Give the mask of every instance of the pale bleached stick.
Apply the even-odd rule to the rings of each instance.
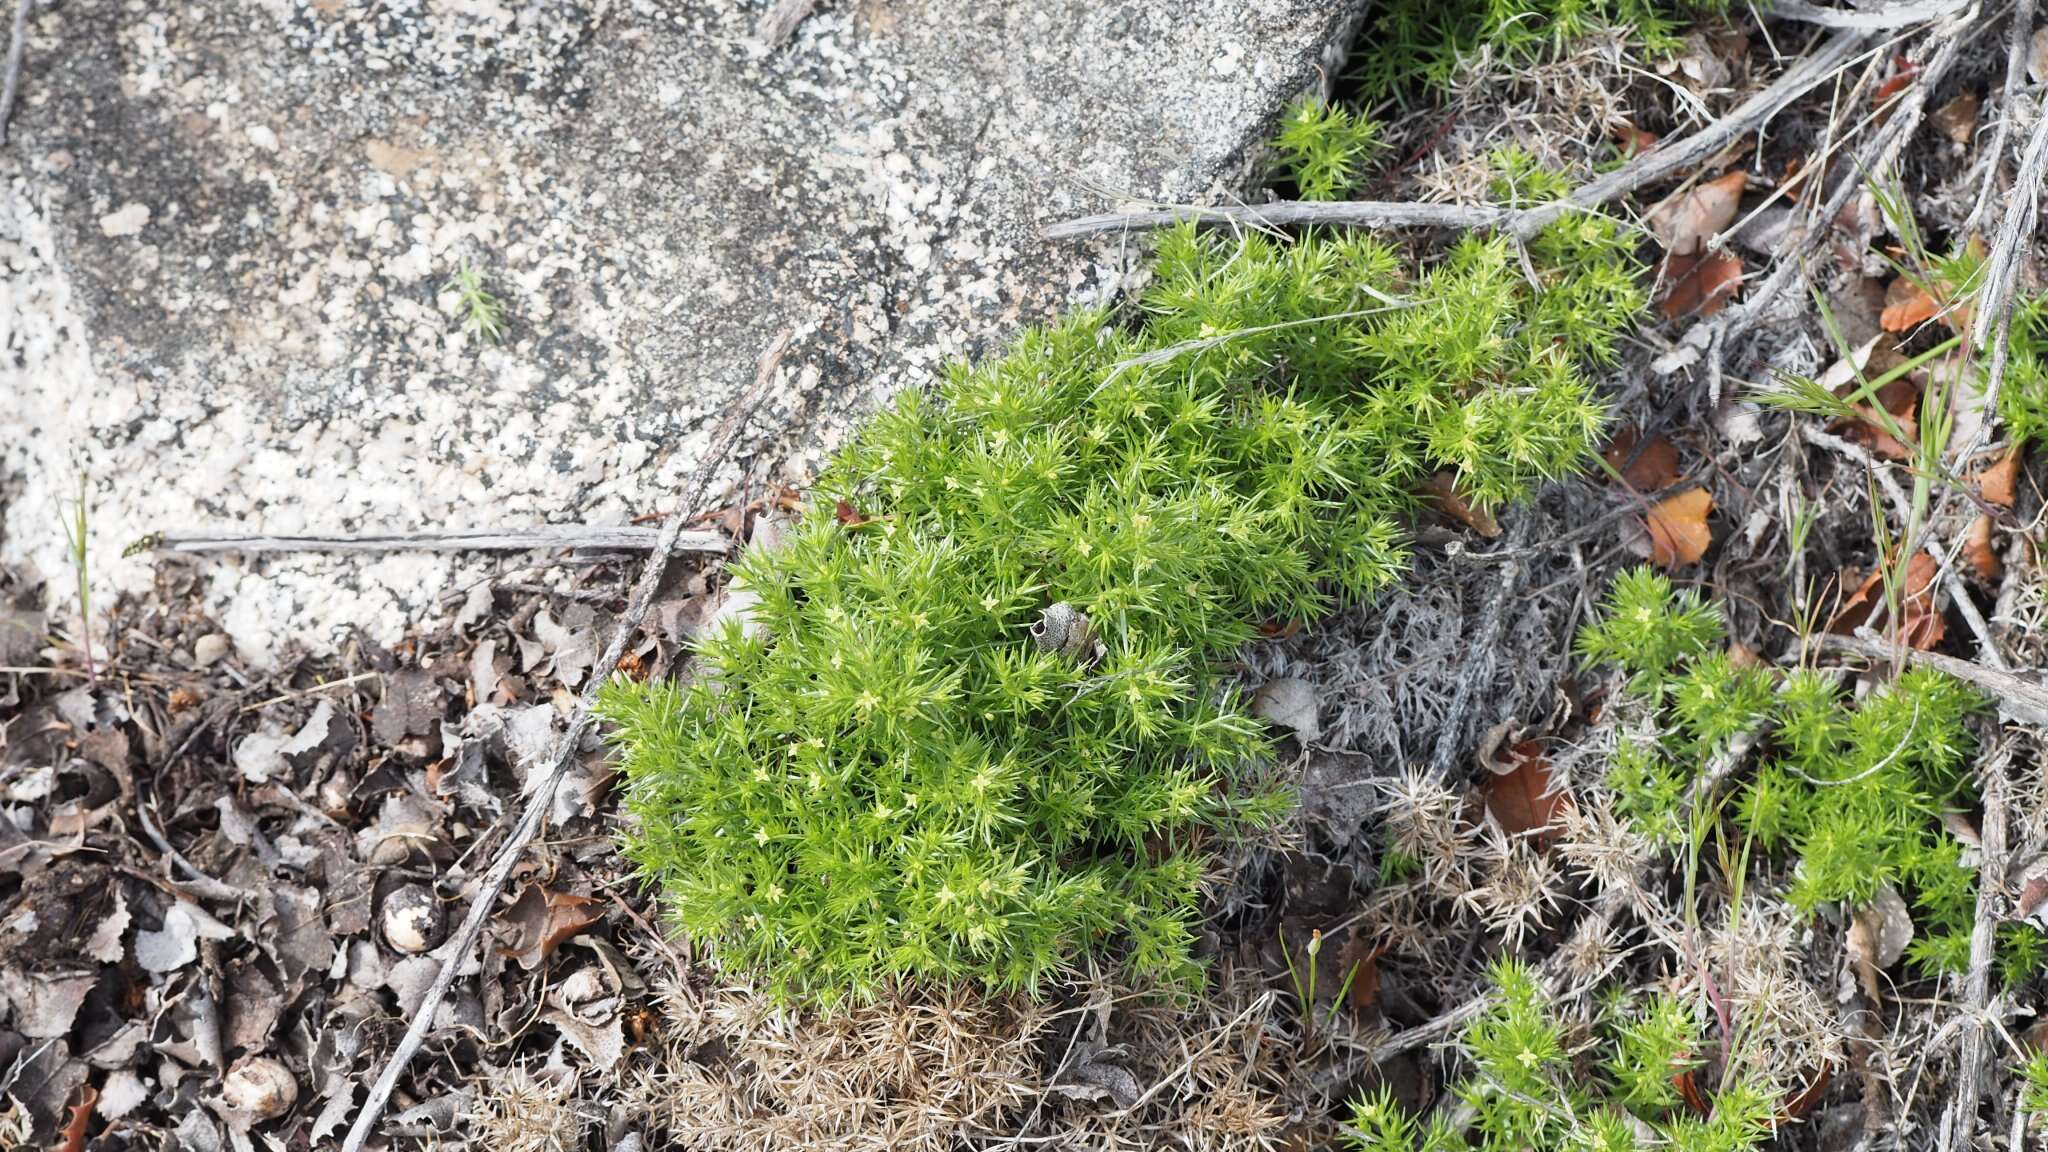
[[[355,534],[243,534],[203,531],[168,531],[145,537],[129,550],[169,553],[204,553],[335,552],[340,553],[505,551],[584,549],[645,552],[659,548],[667,529],[641,526],[543,525],[535,528],[461,531],[431,531]],[[712,531],[675,532],[668,550],[683,553],[721,553],[729,544],[728,537]]]
[[[477,941],[499,895],[527,845],[538,830],[586,732],[592,727],[595,698],[612,674],[640,626],[676,552],[674,544],[717,469],[766,392],[792,334],[785,329],[761,356],[752,386],[739,398],[712,438],[705,455],[679,497],[675,511],[662,531],[663,539],[643,571],[607,647],[592,670],[566,731],[554,749],[552,767],[543,784],[532,793],[518,823],[473,895],[469,911],[446,950],[439,972],[414,1014],[403,1037],[370,1090],[343,1143],[343,1152],[359,1152],[370,1138],[399,1079],[431,1030],[439,1007]]]

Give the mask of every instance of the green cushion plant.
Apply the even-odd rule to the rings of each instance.
[[[1362,1152],[1632,1152],[1637,1149],[1667,1148],[1707,1152],[1737,1152],[1762,1146],[1776,1121],[1776,1094],[1740,1064],[1709,1097],[1694,1085],[1699,1097],[1689,1104],[1678,1086],[1701,1062],[1705,1041],[1696,1014],[1674,996],[1661,993],[1612,1004],[1594,1041],[1598,1062],[1571,1042],[1534,975],[1516,961],[1502,960],[1493,967],[1494,994],[1486,1008],[1465,1030],[1461,1046],[1473,1071],[1453,1088],[1459,1121],[1450,1120],[1453,1109],[1442,1108],[1425,1124],[1403,1111],[1386,1088],[1356,1100],[1343,1135],[1347,1145]]]
[[[1943,818],[1969,803],[1966,769],[1975,743],[1966,722],[1984,703],[1960,680],[1918,667],[1852,703],[1825,673],[1803,669],[1784,674],[1733,663],[1719,647],[1723,632],[1719,610],[1646,568],[1618,576],[1601,614],[1579,637],[1580,653],[1592,664],[1616,664],[1628,674],[1624,701],[1644,726],[1619,741],[1604,780],[1623,815],[1654,840],[1678,846],[1687,835],[1684,801],[1708,763],[1740,732],[1756,732],[1755,774],[1737,784],[1731,799],[1736,821],[1763,850],[1788,850],[1797,860],[1785,897],[1805,911],[1829,904],[1862,906],[1888,885],[1909,898],[1916,936],[1907,955],[1925,971],[1959,972],[1967,968],[1976,899],[1975,876]],[[2009,980],[2029,975],[2042,961],[2040,942],[2032,927],[2008,925],[2001,937],[2001,959]]]
[[[1467,238],[1430,269],[1405,277],[1396,252],[1364,234],[1312,234],[1290,241],[1179,229],[1163,234],[1137,325],[1088,311],[1023,336],[1001,358],[953,368],[933,396],[907,392],[830,462],[808,513],[782,548],[749,550],[732,573],[760,602],[701,641],[691,683],[612,684],[603,698],[628,787],[626,851],[668,895],[676,920],[726,967],[753,974],[781,995],[825,1002],[917,981],[963,978],[1002,988],[1031,988],[1105,942],[1134,976],[1171,983],[1194,978],[1198,891],[1213,838],[1272,823],[1287,799],[1262,782],[1271,738],[1230,685],[1229,657],[1267,621],[1304,621],[1384,586],[1403,569],[1402,528],[1422,476],[1447,469],[1475,502],[1494,505],[1584,465],[1604,415],[1574,364],[1609,357],[1617,328],[1643,304],[1621,229],[1599,218],[1575,217],[1531,247],[1527,266],[1504,239]]]

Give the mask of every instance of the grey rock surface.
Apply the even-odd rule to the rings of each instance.
[[[178,5],[68,0],[37,9],[13,139],[0,159],[0,558],[64,574],[63,512],[83,473],[92,507],[93,579],[102,592],[148,581],[150,561],[119,558],[123,545],[151,531],[208,527],[284,533],[611,523],[663,509],[776,331],[797,335],[740,461],[800,482],[852,422],[882,398],[1075,302],[1118,291],[1134,261],[1133,244],[1053,247],[1035,238],[1041,224],[1131,196],[1181,202],[1233,195],[1278,110],[1316,79],[1349,5],[1331,0],[1076,0],[975,4],[946,0],[828,1],[774,50],[754,39],[763,4],[712,0],[220,0]],[[489,569],[478,558],[408,555],[372,559],[299,556],[208,561],[208,602],[241,653],[259,658],[289,639],[326,649],[355,628],[383,642],[452,603]],[[465,334],[448,280],[462,266],[476,268],[505,305],[507,337],[494,346]]]

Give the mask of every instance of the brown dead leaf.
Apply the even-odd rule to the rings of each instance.
[[[60,1135],[59,1152],[84,1152],[91,1117],[98,1098],[98,1091],[89,1084],[82,1084],[72,1094],[72,1098],[68,1103],[69,1117]]]
[[[1980,514],[1973,522],[1965,537],[1963,544],[1963,555],[1980,578],[1988,583],[1996,583],[2002,575],[2002,562],[1993,548],[1993,520],[1988,514]]]
[[[501,954],[516,958],[523,969],[535,970],[563,943],[603,920],[605,914],[599,902],[588,895],[548,890],[538,883],[529,883],[512,905],[499,913],[497,919],[506,930],[506,942],[500,949]]]
[[[1347,1000],[1352,1011],[1362,1019],[1369,1021],[1377,1020],[1379,1013],[1380,982],[1377,961],[1389,948],[1384,943],[1376,947],[1368,945],[1358,927],[1354,925],[1339,953],[1339,971],[1349,977]]]
[[[1712,541],[1712,533],[1707,518],[1713,507],[1712,496],[1703,488],[1694,487],[1667,498],[1650,509],[1647,520],[1651,547],[1650,558],[1652,563],[1667,569],[1698,562]]]
[[[1707,239],[1726,230],[1736,217],[1741,196],[1746,186],[1746,174],[1738,170],[1677,192],[1650,208],[1646,215],[1646,224],[1670,256],[1688,256],[1699,253]]]
[[[1870,405],[1857,405],[1859,412],[1867,413],[1864,419],[1853,421],[1837,421],[1830,425],[1831,430],[1888,460],[1906,460],[1914,455],[1912,446],[1894,437]],[[1877,391],[1876,400],[1900,430],[1910,434],[1917,424],[1917,407],[1921,397],[1922,381],[1916,376],[1905,376],[1890,381]],[[1858,386],[1852,382],[1839,390],[1838,395],[1847,396]]]
[[[1782,1123],[1797,1119],[1809,1112],[1823,1097],[1831,1083],[1832,1071],[1830,1066],[1823,1064],[1809,1080],[1800,1093],[1782,1106],[1775,1123]]]
[[[1895,72],[1879,85],[1873,94],[1873,104],[1882,107],[1911,85],[1919,76],[1919,67],[1909,62],[1902,56],[1895,56],[1893,64]]]
[[[840,498],[835,505],[835,517],[841,524],[851,527],[858,526],[866,523],[871,519],[858,512],[853,504],[846,500]]]
[[[1487,764],[1491,773],[1484,783],[1486,810],[1505,832],[1512,836],[1539,832],[1551,826],[1561,808],[1570,802],[1564,791],[1554,789],[1550,762],[1543,756],[1541,742],[1530,738],[1502,748]]]
[[[1928,116],[1930,120],[1940,133],[1959,145],[1967,145],[1974,134],[1979,121],[1980,101],[1975,91],[1966,89]]]
[[[1454,475],[1448,471],[1440,471],[1423,482],[1422,487],[1428,502],[1440,512],[1463,523],[1487,539],[1497,538],[1501,531],[1498,523],[1491,513],[1472,504],[1457,490]]]
[[[2048,83],[2048,24],[2033,31],[2030,42],[2027,68],[2030,78],[2037,84]]]
[[[1662,435],[1653,436],[1638,447],[1638,432],[1633,428],[1627,428],[1618,433],[1602,456],[1606,462],[1620,474],[1625,485],[1635,492],[1646,494],[1660,491],[1681,479],[1676,448]]]
[[[2017,482],[2020,458],[2019,450],[2015,448],[2008,451],[1998,462],[1984,469],[1976,475],[1979,496],[1987,503],[2008,510],[2015,507]]]
[[[1940,314],[1941,303],[1922,286],[1902,274],[1893,279],[1886,289],[1885,304],[1880,319],[1883,329],[1888,332],[1905,332]]]
[[[1940,569],[1933,557],[1923,552],[1914,555],[1908,563],[1897,611],[1896,625],[1908,645],[1919,650],[1933,649],[1945,637],[1946,623],[1941,614],[1934,610],[1932,587]],[[1880,569],[1861,580],[1856,589],[1843,603],[1828,627],[1830,634],[1850,635],[1867,622],[1886,593],[1883,585],[1884,569]],[[1848,587],[1852,580],[1844,579],[1843,586]]]
[[[1657,134],[1640,128],[1625,119],[1613,127],[1612,134],[1618,143],[1623,158],[1632,158],[1645,152],[1656,146],[1661,139]]]
[[[1696,1068],[1687,1067],[1672,1077],[1672,1085],[1678,1092],[1682,1100],[1697,1116],[1705,1117],[1711,1114],[1711,1108],[1707,1099],[1698,1086],[1695,1077]]]
[[[1697,255],[1668,255],[1658,266],[1657,277],[1663,288],[1657,302],[1660,311],[1667,320],[1675,321],[1688,316],[1710,317],[1720,311],[1739,289],[1745,269],[1740,257],[1731,251],[1724,251]]]

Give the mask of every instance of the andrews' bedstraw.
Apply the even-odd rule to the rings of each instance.
[[[1604,779],[1620,810],[1645,834],[1670,845],[1684,840],[1683,801],[1711,757],[1741,731],[1765,733],[1754,754],[1762,766],[1734,794],[1735,819],[1764,851],[1786,849],[1798,858],[1786,896],[1797,908],[1866,903],[1889,885],[1910,899],[1916,936],[1907,955],[1926,971],[1960,972],[1967,968],[1976,897],[1974,875],[1942,816],[1967,802],[1965,769],[1974,743],[1965,722],[1983,703],[1962,682],[1930,670],[1914,668],[1852,706],[1837,683],[1822,672],[1799,669],[1780,679],[1763,668],[1736,665],[1718,647],[1723,632],[1719,611],[1650,570],[1640,569],[1618,577],[1600,618],[1581,633],[1578,649],[1590,664],[1616,664],[1629,674],[1628,689],[1652,735],[1620,740]],[[2026,976],[2042,963],[2042,944],[2033,929],[2013,924],[2001,937],[2001,961],[2008,980]]]
[[[1377,125],[1361,113],[1308,96],[1295,104],[1282,122],[1274,144],[1282,173],[1295,184],[1300,199],[1322,201],[1344,199],[1359,187],[1366,164],[1382,149]]]
[[[1627,1152],[1640,1148],[1688,1149],[1697,1152],[1736,1152],[1759,1147],[1770,1136],[1777,1095],[1737,1062],[1702,1116],[1690,1107],[1677,1086],[1700,1062],[1703,1032],[1693,1011],[1668,993],[1614,1004],[1603,1023],[1598,1064],[1580,1062],[1532,973],[1516,961],[1504,959],[1493,967],[1494,998],[1465,1032],[1462,1047],[1474,1071],[1454,1089],[1462,1109],[1439,1108],[1427,1125],[1418,1123],[1395,1103],[1388,1089],[1355,1100],[1345,1142],[1361,1152],[1507,1152]],[[1454,1112],[1471,1120],[1463,1128],[1446,1118]]]
[[[1024,335],[998,360],[954,367],[933,396],[906,392],[834,459],[818,487],[819,502],[781,549],[746,553],[734,579],[759,598],[749,617],[702,639],[693,683],[613,684],[601,707],[616,729],[634,822],[625,849],[669,895],[677,921],[727,968],[754,974],[781,994],[828,1002],[915,981],[959,978],[1029,989],[1104,943],[1141,979],[1193,980],[1198,888],[1214,838],[1271,823],[1287,800],[1259,782],[1270,739],[1229,686],[1227,660],[1263,621],[1307,619],[1387,585],[1404,568],[1403,525],[1420,478],[1447,469],[1480,505],[1498,504],[1583,465],[1603,417],[1573,362],[1605,355],[1616,323],[1642,305],[1619,229],[1578,216],[1531,250],[1536,280],[1504,240],[1468,239],[1420,275],[1404,276],[1395,253],[1364,234],[1308,235],[1292,242],[1180,230],[1164,234],[1136,330],[1089,311]],[[1040,645],[1031,635],[1055,603],[1086,617],[1077,643]]]

